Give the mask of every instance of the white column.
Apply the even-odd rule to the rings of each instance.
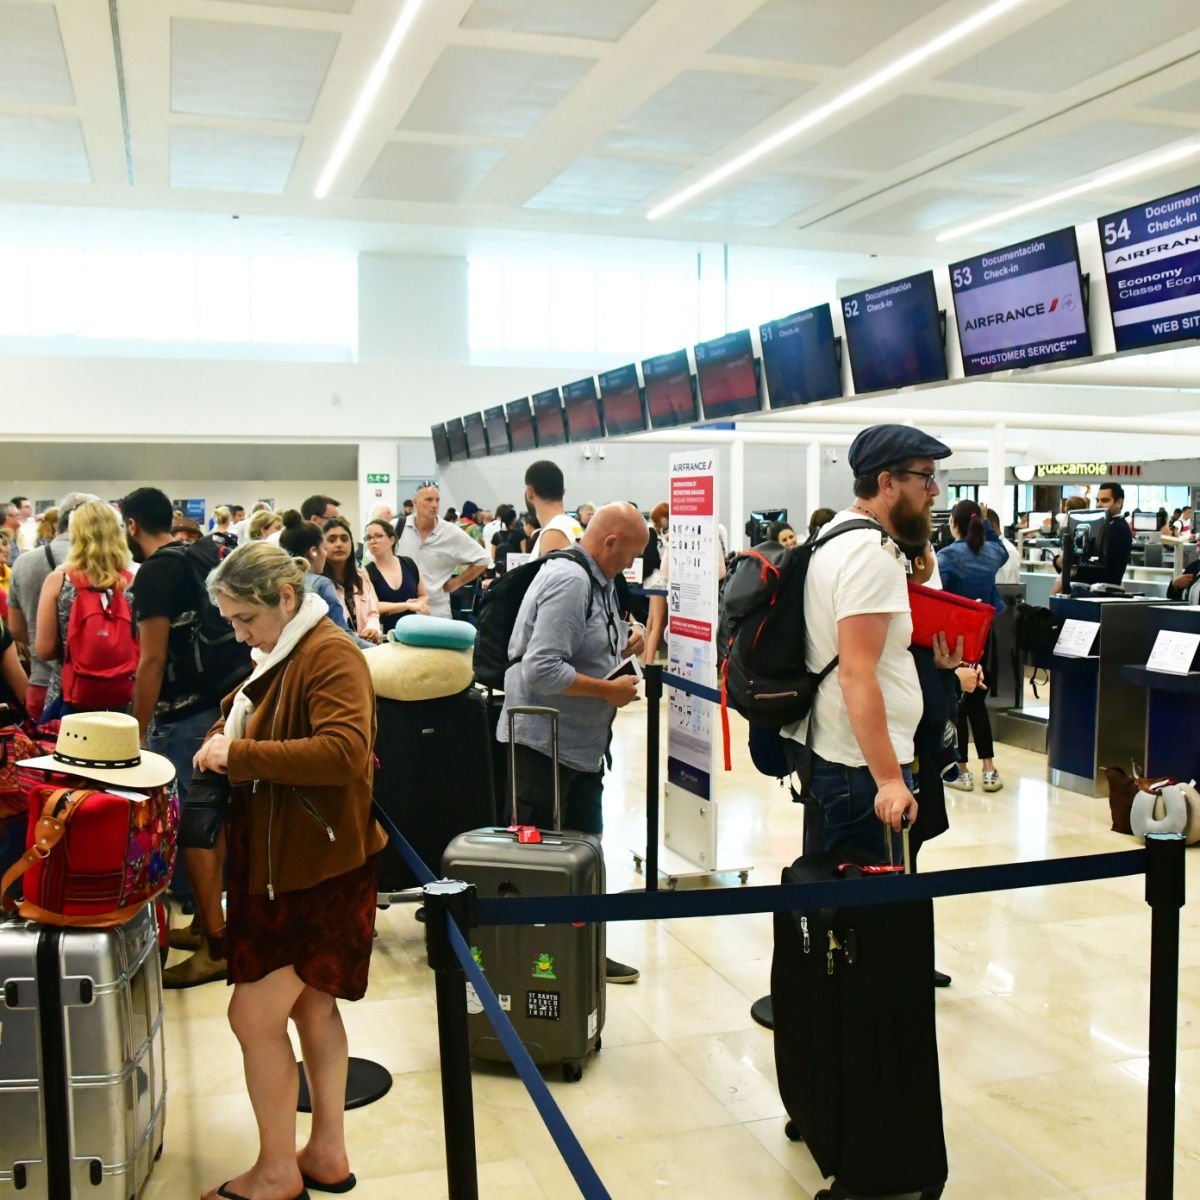
[[[745,442],[740,438],[735,438],[730,445],[730,467],[729,534],[731,544],[726,548],[730,552],[741,551],[744,547],[744,530],[747,514],[745,510]]]
[[[806,448],[806,510],[802,513],[793,515],[791,523],[797,531],[806,526],[813,512],[822,505],[821,488],[822,447],[819,442],[812,442]]]
[[[358,525],[355,529],[356,535],[361,534],[362,527],[369,518],[372,510],[381,505],[387,505],[395,515],[398,508],[398,443],[391,439],[374,439],[358,443]]]
[[[988,457],[987,504],[999,513],[1002,525],[1007,525],[1013,520],[1014,514],[1012,510],[1011,497],[1005,485],[1005,454],[1006,426],[1001,422],[992,427]]]

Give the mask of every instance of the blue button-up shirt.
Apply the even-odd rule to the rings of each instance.
[[[1006,564],[1008,556],[1006,547],[988,522],[984,522],[986,539],[978,554],[972,552],[965,539],[959,540],[939,551],[937,557],[939,571],[944,589],[953,594],[992,605],[999,614],[1005,606],[996,586],[996,573]]]

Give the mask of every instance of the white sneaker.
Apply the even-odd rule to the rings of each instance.
[[[982,777],[982,787],[984,792],[995,792],[1001,790],[1003,784],[998,770],[984,770]]]
[[[965,771],[961,771],[957,777],[948,781],[946,786],[965,792],[970,792],[974,790],[974,785],[972,773],[969,770]]]

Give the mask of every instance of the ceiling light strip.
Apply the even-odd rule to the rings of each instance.
[[[1103,189],[1139,176],[1152,173],[1190,158],[1200,153],[1200,142],[1191,142],[1148,158],[1143,158],[1103,173],[1090,180],[1040,197],[944,231],[935,237],[938,242],[949,241],[987,229],[1093,191]]]
[[[118,0],[109,0],[110,23],[123,136],[123,142],[128,182],[131,187],[134,183],[134,174],[129,117],[118,10],[117,5]]]
[[[837,95],[827,103],[812,110],[667,199],[647,213],[648,220],[657,220],[728,179],[790,141],[868,95],[876,91],[1016,8],[1028,0],[995,0],[991,4]]]
[[[326,196],[360,132],[392,65],[394,59],[417,16],[423,0],[405,0],[392,30],[382,51],[365,80],[346,123],[341,132],[313,193],[318,200]]]

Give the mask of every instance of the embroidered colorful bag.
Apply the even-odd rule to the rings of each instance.
[[[28,807],[28,797],[19,784],[17,762],[53,752],[57,734],[39,730],[27,717],[0,728],[0,820],[25,813]]]

